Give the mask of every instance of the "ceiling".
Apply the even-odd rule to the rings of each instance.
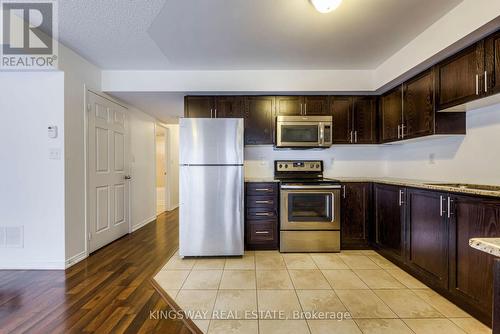
[[[459,4],[462,0],[344,0],[338,9],[328,14],[321,14],[315,11],[308,0],[129,0],[65,0],[59,2],[59,18],[60,38],[63,43],[103,69],[143,70],[214,70],[253,69],[374,69],[438,19]]]

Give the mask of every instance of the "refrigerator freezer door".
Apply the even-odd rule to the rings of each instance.
[[[179,256],[219,256],[242,255],[244,251],[244,199],[243,195],[244,183],[242,166],[180,166],[180,241]]]
[[[244,126],[243,119],[212,119],[190,118],[180,119],[180,165],[190,164],[199,165],[241,165],[244,161],[243,145],[244,137]]]

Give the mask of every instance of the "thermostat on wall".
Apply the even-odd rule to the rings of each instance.
[[[56,138],[57,138],[57,126],[48,126],[48,137],[53,139]]]

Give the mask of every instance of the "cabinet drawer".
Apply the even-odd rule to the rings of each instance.
[[[247,225],[247,242],[251,244],[252,243],[263,243],[274,242],[276,239],[276,222],[252,222]]]
[[[262,220],[275,219],[277,216],[276,212],[277,211],[272,208],[268,208],[264,207],[260,208],[249,208],[251,207],[247,208],[246,215],[247,219],[252,220]]]
[[[277,184],[273,183],[259,183],[249,182],[251,183],[247,183],[246,193],[250,196],[269,195],[275,195],[277,192]]]
[[[246,207],[249,208],[266,208],[273,209],[277,207],[276,198],[275,196],[248,196],[247,199]]]

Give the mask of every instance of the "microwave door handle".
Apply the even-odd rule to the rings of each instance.
[[[320,143],[320,145],[324,145],[324,124],[322,123],[320,123],[319,126]]]

